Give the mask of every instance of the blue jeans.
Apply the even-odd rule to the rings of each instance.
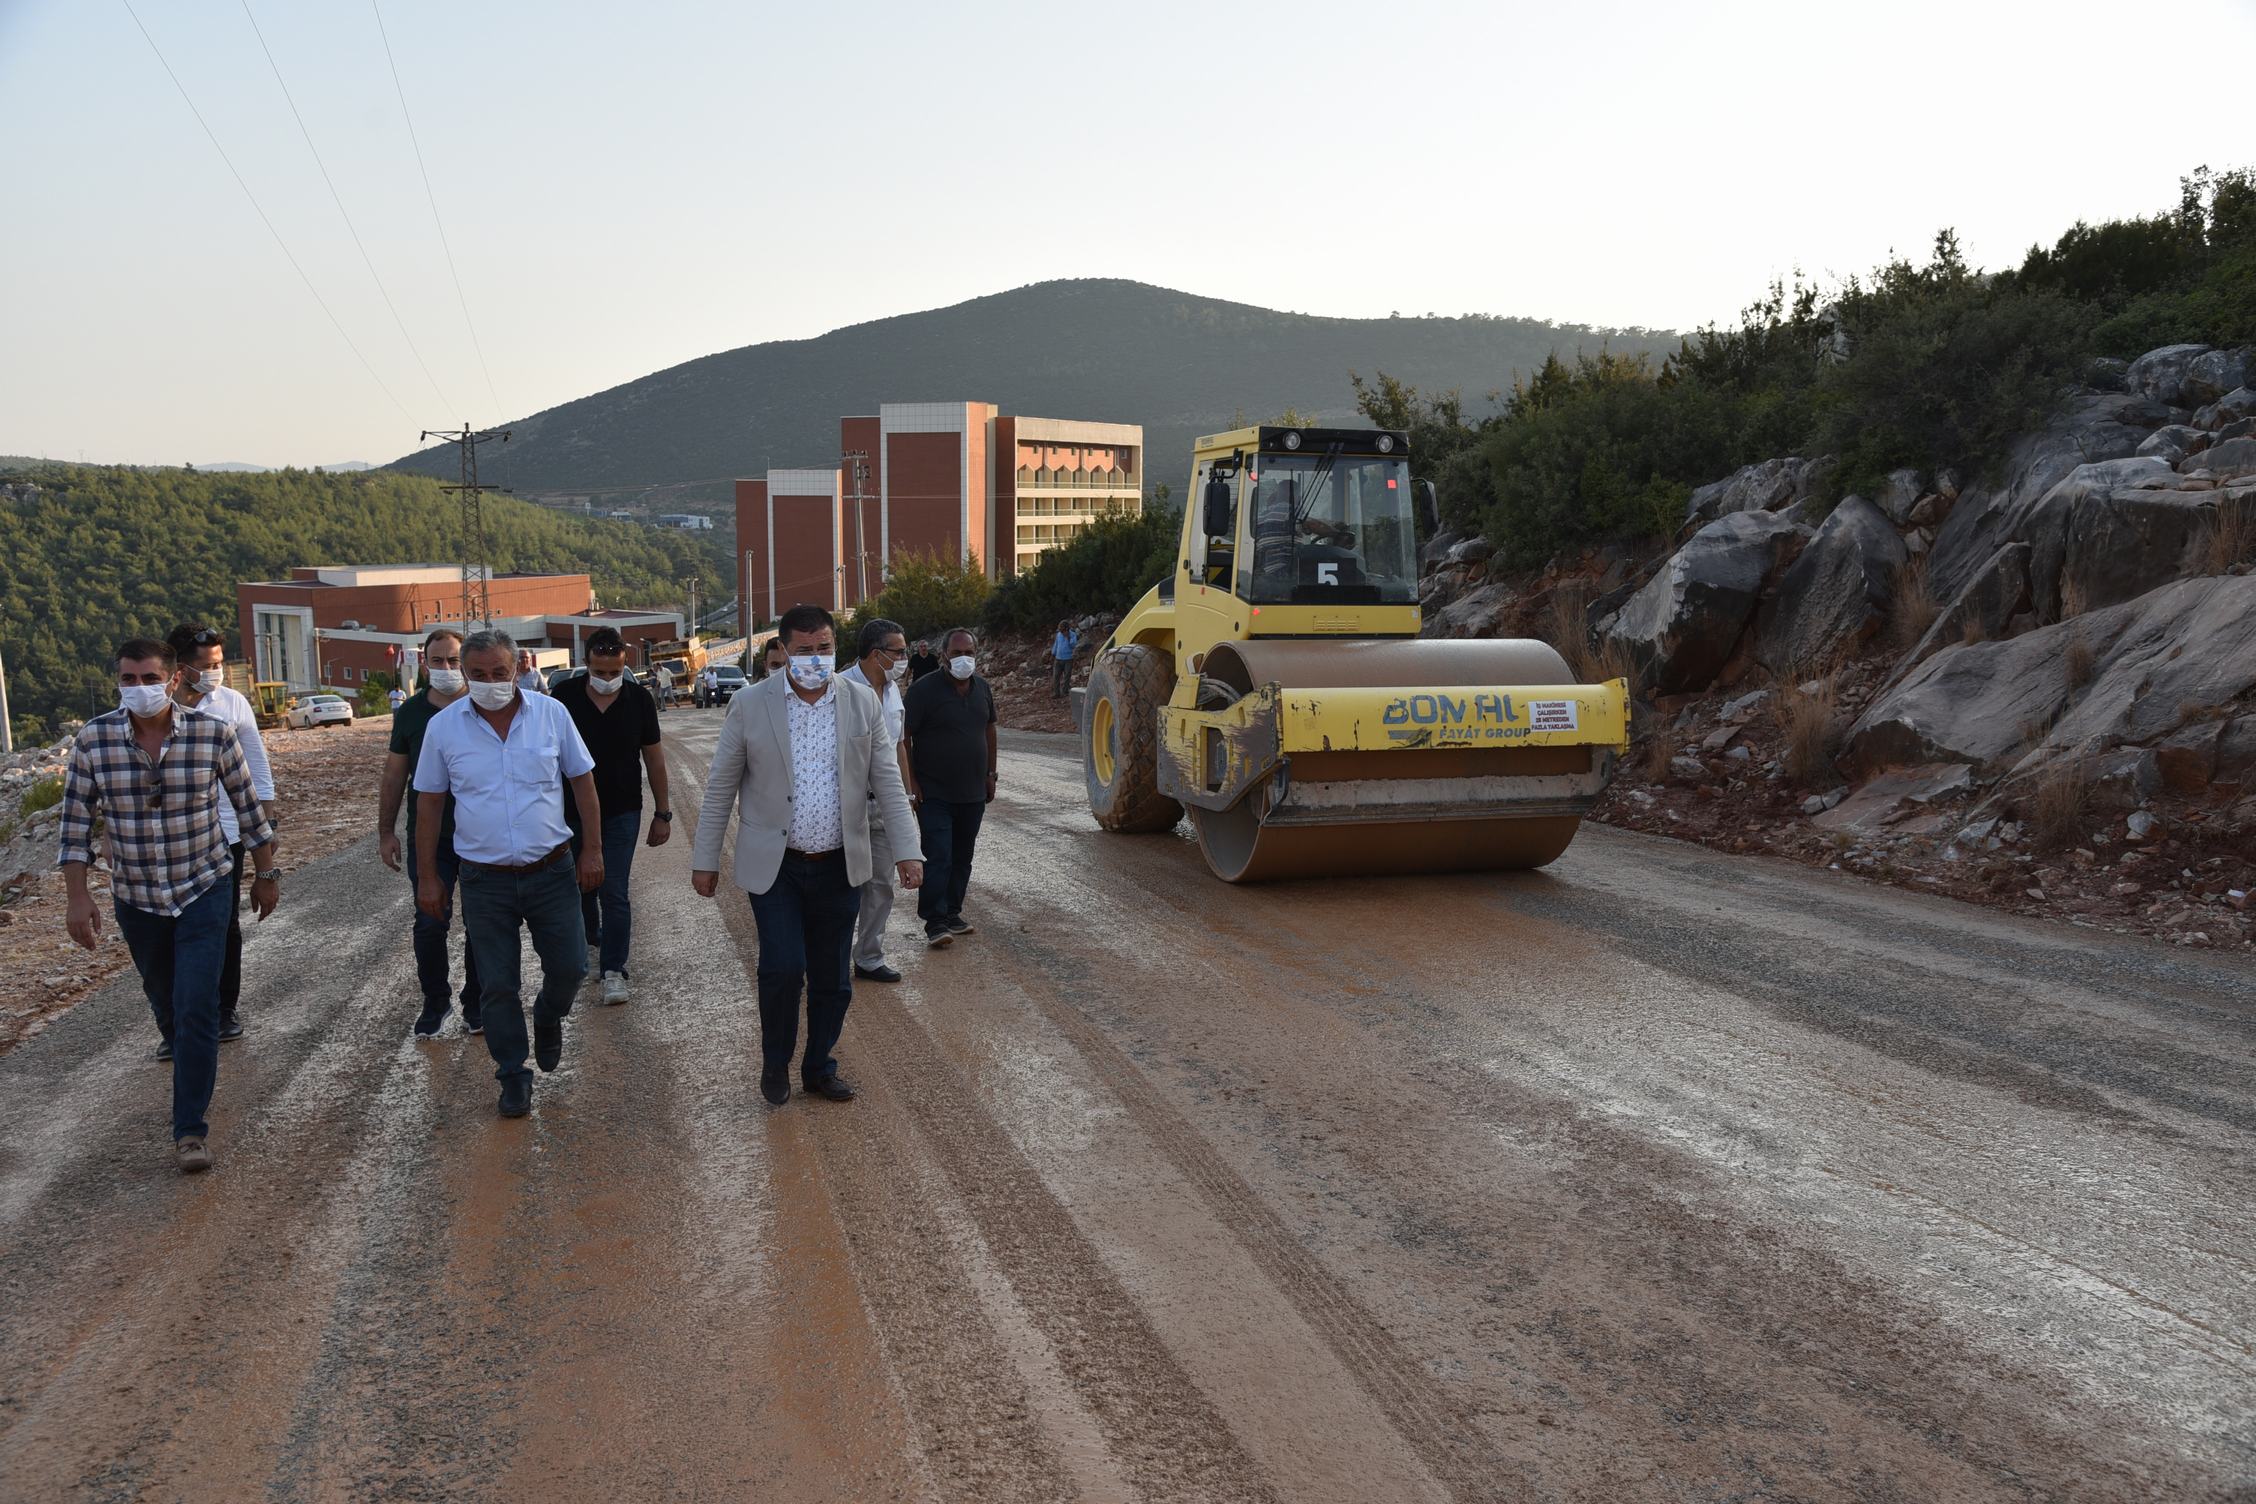
[[[529,1035],[520,998],[520,926],[529,931],[544,974],[534,1004],[535,1019],[560,1019],[570,1012],[573,996],[586,974],[585,944],[574,863],[561,857],[544,868],[530,873],[499,872],[465,861],[460,871],[464,929],[482,983],[482,1021],[497,1080],[528,1074]]]
[[[764,1071],[787,1073],[797,1041],[799,1001],[804,986],[808,1023],[801,1081],[821,1080],[837,1070],[833,1054],[851,999],[851,955],[860,891],[848,882],[843,854],[813,860],[786,855],[768,891],[749,895],[759,935],[757,974]]]
[[[413,949],[420,989],[426,1006],[444,1009],[450,999],[448,941],[460,865],[449,844],[442,841],[435,863],[444,894],[442,918],[432,919],[416,907],[413,923]],[[474,947],[466,946],[464,977],[459,1004],[466,1024],[479,1021],[481,1013],[479,974]],[[415,838],[411,828],[406,845],[406,870],[412,893],[416,889],[418,872]]]
[[[632,866],[641,830],[641,811],[637,809],[601,817],[601,852],[605,875],[599,890],[582,893],[583,926],[588,943],[599,948],[599,970],[627,974],[630,951],[632,918],[629,885]],[[572,836],[572,850],[576,860],[582,848],[582,834],[576,830]]]
[[[960,915],[967,891],[976,843],[986,807],[983,802],[940,803],[927,799],[921,801],[918,813],[925,866],[923,886],[919,889],[918,914],[927,926]]]
[[[207,1136],[206,1114],[216,1083],[221,978],[233,898],[225,881],[212,885],[175,916],[156,914],[113,899],[114,914],[162,1034],[173,1046],[173,1138]]]

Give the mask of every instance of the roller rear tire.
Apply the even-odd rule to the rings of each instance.
[[[1182,805],[1160,793],[1157,784],[1159,713],[1173,691],[1173,668],[1167,656],[1152,647],[1134,643],[1100,653],[1085,691],[1087,712],[1084,754],[1085,780],[1091,809],[1101,827],[1114,832],[1157,832],[1172,829],[1181,818]]]

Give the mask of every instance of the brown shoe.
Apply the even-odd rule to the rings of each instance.
[[[176,1141],[175,1148],[177,1167],[184,1173],[193,1173],[209,1170],[213,1164],[213,1157],[202,1137],[187,1136]]]

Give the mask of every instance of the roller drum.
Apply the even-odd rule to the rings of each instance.
[[[1581,822],[1572,815],[1278,825],[1262,823],[1258,790],[1227,811],[1190,810],[1203,855],[1215,874],[1232,883],[1310,877],[1533,869],[1552,862],[1568,848]],[[1422,685],[1569,685],[1575,682],[1563,658],[1549,646],[1533,640],[1423,640],[1402,641],[1234,641],[1219,643],[1206,655],[1201,672],[1243,693],[1273,681],[1283,689],[1416,687]],[[1360,780],[1586,772],[1591,747],[1302,753],[1293,758],[1292,777],[1302,780]]]

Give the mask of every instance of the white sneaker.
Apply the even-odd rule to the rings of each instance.
[[[607,971],[601,974],[602,1002],[606,1005],[617,1005],[627,1003],[630,995],[627,978],[620,972]]]

